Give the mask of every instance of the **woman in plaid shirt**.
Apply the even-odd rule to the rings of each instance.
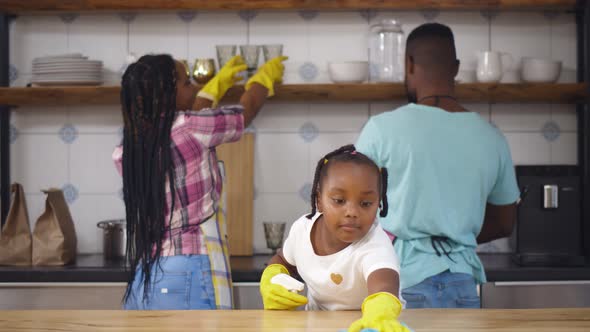
[[[195,309],[229,309],[233,308],[231,282],[222,214],[218,207],[223,185],[215,151],[217,145],[239,140],[243,132],[256,115],[268,97],[274,95],[274,84],[281,81],[284,68],[282,63],[287,57],[278,57],[267,62],[247,82],[238,106],[217,107],[218,102],[232,85],[240,79],[239,73],[247,68],[240,56],[233,57],[199,93],[187,75],[184,65],[168,55],[145,55],[127,69],[122,80],[121,100],[124,123],[123,143],[112,154],[117,168],[122,175],[127,224],[127,257],[135,274],[129,280],[123,306],[127,309],[152,310]]]

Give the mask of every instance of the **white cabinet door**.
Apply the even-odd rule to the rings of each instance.
[[[48,283],[0,283],[0,310],[65,309],[91,310],[95,309],[108,310],[122,309],[122,300],[126,287],[126,283],[64,283],[50,282]],[[234,299],[235,309],[263,309],[262,299],[260,295],[258,282],[234,282]]]
[[[234,305],[235,309],[246,309],[250,310],[255,309],[263,309],[263,305],[262,300],[259,289],[259,282],[233,282],[234,298]]]
[[[50,282],[46,283],[0,283],[0,310],[23,310],[42,309],[46,310],[55,309],[67,309],[90,310],[96,309],[107,310],[114,310],[121,309],[122,305],[122,298],[126,288],[126,283],[65,283]]]
[[[528,282],[489,282],[482,285],[481,297],[482,303],[482,308],[515,309],[546,308],[590,307],[590,281],[532,281]]]

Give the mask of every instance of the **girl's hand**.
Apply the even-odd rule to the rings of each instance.
[[[392,294],[387,292],[379,292],[370,295],[363,301],[362,308],[362,318],[356,321],[350,325],[348,332],[358,332],[365,328],[369,328],[377,330],[381,332],[411,332],[408,328],[401,324],[397,319],[402,309],[402,305],[398,298]]]
[[[288,275],[289,273],[286,267],[280,264],[270,264],[263,272],[260,283],[260,292],[262,297],[265,310],[292,310],[302,305],[306,305],[308,301],[306,297],[294,292],[291,292],[281,285],[270,283],[273,276],[283,273]]]

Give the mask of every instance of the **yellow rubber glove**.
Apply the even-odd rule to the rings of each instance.
[[[284,66],[282,62],[289,58],[285,56],[280,56],[270,60],[261,66],[255,74],[248,80],[244,89],[248,90],[253,83],[258,83],[268,89],[268,97],[274,96],[274,83],[281,83],[284,71]]]
[[[233,86],[237,82],[244,78],[238,75],[241,72],[246,70],[247,66],[240,55],[236,55],[227,62],[219,71],[197,94],[198,96],[212,101],[212,106],[216,107],[218,103],[223,97],[229,88]]]
[[[260,291],[263,301],[264,309],[269,310],[291,310],[303,305],[307,304],[307,298],[304,296],[288,290],[283,286],[271,283],[271,278],[278,274],[282,273],[289,274],[288,270],[282,264],[270,264],[263,272],[260,283]]]
[[[387,292],[380,292],[369,295],[363,302],[362,307],[362,318],[356,321],[350,325],[348,332],[358,332],[365,328],[375,329],[381,332],[410,332],[410,330],[401,324],[397,319],[402,309],[402,305],[398,298],[392,294]]]

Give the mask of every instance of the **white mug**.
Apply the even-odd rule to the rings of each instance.
[[[485,51],[483,52],[478,52],[477,57],[477,65],[476,74],[478,82],[487,83],[496,83],[500,81],[504,73],[512,66],[513,60],[512,56],[509,54],[501,52]]]

